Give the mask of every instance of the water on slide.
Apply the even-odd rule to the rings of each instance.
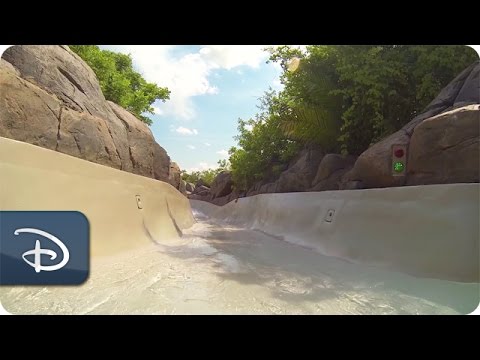
[[[123,254],[93,260],[89,280],[81,286],[71,287],[1,287],[0,292],[1,302],[7,311],[17,314],[385,314],[464,314],[473,311],[479,303],[479,284],[461,283],[434,279],[418,278],[401,273],[382,270],[371,266],[354,264],[340,259],[329,257],[258,231],[233,227],[207,219],[202,213],[193,210],[198,223],[186,230],[181,238],[160,244],[155,244]]]

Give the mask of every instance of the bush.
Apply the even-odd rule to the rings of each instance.
[[[283,70],[281,78],[284,88],[279,94],[269,90],[260,100],[260,111],[254,118],[247,120],[239,119],[239,134],[236,138],[238,145],[230,150],[230,159],[233,179],[238,187],[247,189],[257,181],[266,179],[287,163],[300,148],[310,145],[320,146],[324,151],[358,155],[385,136],[398,130],[424,109],[447,84],[465,68],[478,59],[476,52],[467,46],[401,46],[397,45],[381,46],[315,46],[308,46],[305,52],[286,46],[270,48],[270,61],[279,63]]]
[[[169,99],[170,91],[164,87],[159,87],[155,84],[149,83],[137,72],[133,69],[131,56],[106,50],[101,50],[97,45],[70,45],[71,50],[78,54],[92,69],[95,73],[98,79],[105,98],[123,107],[131,112],[142,121],[151,126],[152,121],[143,113],[154,113],[152,105],[156,100],[160,100],[164,101]]]

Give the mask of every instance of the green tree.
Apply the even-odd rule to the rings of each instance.
[[[188,182],[195,184],[201,179],[206,186],[210,186],[215,178],[221,171],[228,170],[229,166],[228,162],[225,160],[218,161],[219,167],[214,169],[209,169],[201,171],[193,171],[189,173],[185,170],[181,170],[181,175],[182,179]]]
[[[256,117],[246,120],[239,119],[237,128],[240,134],[235,137],[238,143],[238,147],[233,147],[229,150],[231,167],[232,173],[232,177],[238,189],[247,189],[257,181],[267,179],[272,179],[278,176],[284,164],[288,162],[295,154],[298,150],[298,143],[295,139],[287,137],[282,127],[282,121],[283,111],[286,109],[275,91],[269,90],[260,99],[259,112]]]
[[[267,181],[275,177],[300,148],[307,145],[317,145],[329,152],[340,152],[358,155],[385,136],[398,130],[424,109],[447,84],[465,68],[478,59],[476,52],[467,46],[406,46],[400,45],[348,46],[315,45],[307,47],[305,52],[285,45],[267,49],[270,53],[269,61],[277,62],[283,69],[280,79],[285,88],[279,93],[268,91],[260,100],[259,113],[252,119],[238,121],[237,145],[229,150],[232,175],[237,188],[247,189],[259,180]]]
[[[377,46],[324,46],[317,45],[307,47],[307,51],[303,53],[285,46],[269,50],[271,54],[270,60],[279,62],[283,69],[282,83],[286,86],[281,95],[293,114],[284,118],[285,128],[304,142],[311,141],[331,150],[339,147],[345,152],[356,154],[363,152],[371,144],[402,127],[424,108],[459,72],[479,58],[474,50],[465,46],[401,46],[397,45]],[[290,71],[289,64],[293,58],[300,58],[300,64],[295,71]],[[332,139],[337,133],[336,144],[332,143]]]
[[[103,93],[106,99],[116,103],[133,113],[137,117],[149,125],[153,122],[144,113],[154,114],[154,110],[152,104],[157,100],[165,101],[169,99],[170,91],[165,87],[160,87],[153,83],[149,83],[137,72],[133,68],[131,56],[106,50],[101,50],[97,45],[70,45],[71,50],[78,54],[92,69],[95,73],[99,81]]]

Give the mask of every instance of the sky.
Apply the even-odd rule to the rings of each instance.
[[[265,64],[269,53],[262,50],[268,46],[256,45],[197,45],[193,46],[181,45],[174,46],[166,45],[99,45],[103,49],[107,49],[132,55],[134,68],[148,81],[163,87],[168,87],[171,92],[170,99],[165,102],[157,101],[153,104],[155,115],[148,115],[154,121],[150,128],[156,140],[168,153],[171,159],[179,164],[180,168],[190,172],[216,167],[218,160],[228,158],[228,150],[237,143],[233,138],[237,133],[237,118],[247,119],[255,115],[257,111],[258,100],[269,87],[278,90],[282,88],[279,79],[282,70],[278,64]]]

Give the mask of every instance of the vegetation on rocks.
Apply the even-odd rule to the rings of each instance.
[[[281,92],[267,91],[260,100],[259,113],[251,119],[238,119],[239,134],[236,139],[239,145],[230,149],[230,160],[233,179],[238,187],[246,189],[256,182],[279,171],[301,148],[311,145],[320,147],[326,152],[359,155],[371,145],[388,135],[398,130],[423,110],[446,85],[465,68],[479,58],[474,50],[465,46],[406,46],[400,45],[378,46],[348,46],[314,45],[307,47],[305,52],[286,46],[271,48],[269,61],[279,63],[283,70],[281,81],[284,86]]]
[[[153,114],[154,110],[152,104],[157,100],[165,101],[169,99],[170,91],[165,87],[160,87],[153,83],[148,82],[137,72],[133,68],[131,56],[106,50],[101,50],[97,45],[69,45],[70,49],[79,55],[92,69],[95,73],[98,79],[105,98],[123,107],[131,112],[138,118],[150,126],[153,121],[144,114],[147,113]]]

